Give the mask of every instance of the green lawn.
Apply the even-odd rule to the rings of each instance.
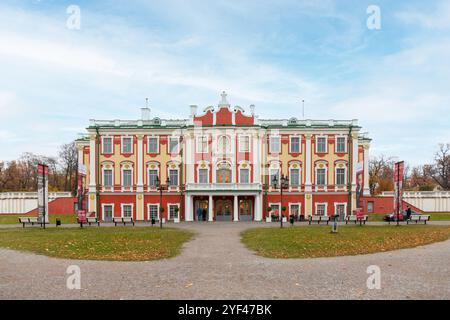
[[[16,229],[0,229],[0,247],[37,253],[49,256],[72,259],[93,260],[124,261],[146,261],[173,257],[179,253],[183,244],[194,236],[192,232],[169,228],[160,229],[156,227],[140,227],[136,228],[128,227],[108,227],[102,228],[92,227],[90,228],[51,228],[44,230],[40,228]]]
[[[450,213],[424,213],[431,216],[431,218],[430,216],[431,221],[445,221],[450,220]],[[369,221],[383,221],[384,214],[369,214]]]
[[[365,254],[413,247],[447,239],[450,237],[450,226],[404,225],[398,227],[393,225],[391,226],[339,226],[338,234],[331,234],[331,226],[305,227],[265,228],[248,229],[242,233],[242,240],[245,245],[259,255],[271,258],[303,258],[320,257],[343,256]]]
[[[77,216],[74,214],[70,215],[50,215],[49,218],[49,222],[50,224],[54,224],[56,223],[56,219],[59,218],[60,219],[62,224],[71,224],[76,223]],[[0,215],[0,224],[18,224],[19,226],[19,217],[29,217],[26,215],[11,215],[3,216],[5,215]]]

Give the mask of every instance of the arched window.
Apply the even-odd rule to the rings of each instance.
[[[230,142],[230,138],[224,135],[223,135],[218,138],[218,144],[217,149],[218,147],[218,153],[225,155],[229,152],[230,152],[230,146],[231,146]]]
[[[231,166],[226,162],[222,162],[218,164],[217,169],[217,182],[220,183],[231,183],[232,175]]]

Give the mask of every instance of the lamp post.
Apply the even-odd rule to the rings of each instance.
[[[281,212],[280,219],[280,227],[283,228],[283,216],[284,218],[283,209],[283,189],[288,185],[289,181],[288,177],[282,174],[280,180],[280,208]],[[273,188],[275,188],[276,189],[278,185],[278,180],[276,175],[274,175],[272,181]]]
[[[159,190],[160,194],[160,201],[159,212],[160,218],[159,216],[160,224],[160,225],[161,230],[163,225],[162,220],[162,215],[163,211],[162,200],[164,186],[162,185],[158,176],[157,176],[155,181],[156,187]],[[168,186],[170,182],[169,178],[167,177],[166,181],[166,185]]]

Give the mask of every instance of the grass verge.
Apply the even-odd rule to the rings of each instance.
[[[60,219],[62,224],[71,224],[76,223],[77,216],[74,214],[66,215],[68,214],[64,215],[50,215],[49,218],[49,222],[50,224],[54,224],[56,223],[56,219]],[[0,215],[0,224],[15,224],[19,225],[19,217],[28,217],[28,215]]]
[[[192,238],[193,233],[181,230],[168,228],[163,229],[146,227],[133,228],[129,227],[121,227],[119,228],[51,228],[44,230],[40,228],[16,229],[0,229],[0,247],[31,252],[48,256],[71,259],[91,260],[126,261],[144,261],[168,258],[175,256],[179,253],[183,244]]]
[[[246,230],[241,234],[243,243],[258,255],[270,258],[305,258],[324,257],[345,256],[374,253],[414,247],[448,239],[450,235],[450,226],[411,225],[398,227],[394,225],[392,226],[340,226],[337,234],[332,234],[330,226],[306,227],[270,228],[259,228]]]

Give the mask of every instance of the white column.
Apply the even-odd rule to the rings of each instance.
[[[363,195],[366,196],[370,196],[370,190],[369,179],[370,181],[369,172],[369,144],[368,144],[364,146],[364,186]]]
[[[185,221],[193,221],[193,213],[192,200],[192,196],[189,195],[185,195]]]
[[[253,178],[254,183],[260,183],[261,181],[261,174],[260,170],[261,166],[261,156],[260,151],[259,134],[257,134],[252,137],[253,145],[252,149],[253,159],[253,174],[254,180]]]
[[[143,192],[143,136],[138,134],[137,139],[137,192]]]
[[[212,222],[213,220],[213,199],[212,195],[209,195],[208,212],[208,221]]]
[[[312,148],[311,139],[312,135],[308,133],[308,134],[305,135],[306,139],[306,146],[305,167],[305,191],[311,191],[311,183],[312,163],[312,153],[311,146]]]
[[[234,197],[234,209],[233,211],[234,215],[234,219],[232,220],[236,221],[239,221],[238,203],[238,197],[236,194]]]
[[[258,193],[255,197],[255,206],[254,210],[255,210],[254,216],[254,220],[257,221],[261,221],[262,219],[261,201],[261,195]]]
[[[96,156],[95,158],[96,152],[96,136],[91,134],[90,139],[90,147],[89,151],[90,161],[89,159],[90,168],[89,172],[90,178],[89,187],[91,187],[95,189],[93,190],[95,193],[96,177],[95,167],[96,163]]]
[[[357,173],[358,153],[358,135],[357,133],[353,133],[352,136],[352,191],[356,191],[356,187],[357,183],[356,179],[357,177]]]

